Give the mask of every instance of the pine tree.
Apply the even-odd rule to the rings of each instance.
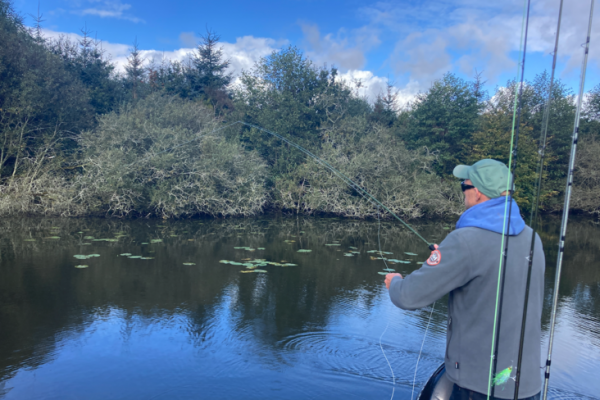
[[[214,32],[207,28],[206,34],[202,36],[202,41],[196,49],[193,60],[193,66],[198,79],[196,83],[201,92],[205,88],[219,89],[224,90],[231,83],[232,75],[227,73],[227,69],[230,64],[229,60],[224,60],[222,47],[218,47],[220,37]]]
[[[133,42],[133,46],[129,56],[127,57],[128,62],[125,67],[126,75],[126,81],[127,85],[131,88],[132,96],[134,101],[138,99],[139,88],[143,82],[145,71],[144,63],[145,61],[142,57],[138,46],[137,39]]]

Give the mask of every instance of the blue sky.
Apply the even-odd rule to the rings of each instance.
[[[136,38],[148,62],[162,58],[183,59],[207,27],[220,34],[225,54],[232,62],[232,72],[237,75],[244,69],[250,69],[257,60],[284,46],[297,45],[318,65],[337,66],[347,81],[360,80],[364,85],[360,93],[372,98],[384,87],[388,79],[398,87],[402,99],[409,100],[417,93],[426,89],[446,72],[453,72],[464,78],[471,78],[477,70],[481,72],[490,90],[516,76],[524,0],[509,0],[486,2],[471,0],[374,1],[360,0],[213,1],[99,0],[39,0],[45,34],[51,38],[64,33],[75,40],[84,26],[101,40],[104,48],[120,67],[125,62],[128,50]],[[575,89],[577,85],[589,10],[589,0],[566,0],[564,9],[559,54],[558,76]],[[545,69],[550,69],[559,0],[532,0],[530,35],[526,65],[526,77],[531,77]],[[586,89],[600,83],[600,21],[596,12]],[[14,0],[16,10],[25,16],[37,14],[38,0]],[[32,24],[33,18],[27,17],[27,23]]]

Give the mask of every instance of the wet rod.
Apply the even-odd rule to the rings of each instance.
[[[515,100],[516,113],[513,113],[513,125],[514,141],[511,137],[511,150],[509,156],[509,172],[507,182],[507,188],[505,198],[505,213],[504,218],[506,223],[503,228],[501,247],[502,250],[498,273],[499,275],[494,318],[494,329],[492,341],[492,355],[487,398],[494,398],[495,386],[492,379],[496,375],[498,358],[499,342],[506,271],[507,265],[508,248],[513,200],[511,196],[514,185],[514,171],[516,170],[521,113],[522,115],[522,102],[524,82],[524,73],[527,49],[527,44],[530,9],[531,0],[527,0],[524,18],[524,30],[522,30],[522,56],[518,94]]]
[[[545,370],[543,393],[542,399],[546,400],[547,396],[553,345],[555,329],[560,280],[564,251],[566,231],[568,221],[570,201],[572,190],[574,167],[577,146],[580,116],[583,98],[591,32],[594,4],[594,0],[591,0],[588,28],[583,61],[582,65],[579,92],[573,132],[566,187],[559,239],[555,281],[552,307],[548,351]]]
[[[532,232],[529,256],[528,261],[528,269],[526,282],[522,321],[515,380],[514,400],[518,400],[519,387],[520,383],[522,359],[526,326],[528,303],[531,282],[531,278],[535,245],[538,212],[539,208],[539,201],[541,193],[542,177],[544,168],[545,152],[547,141],[547,135],[551,102],[552,102],[554,78],[555,74],[557,60],[559,39],[563,6],[563,0],[560,1],[555,42],[551,75],[542,123],[542,131],[539,143],[539,156],[536,185],[536,193],[534,197],[534,201],[530,216],[530,225]]]

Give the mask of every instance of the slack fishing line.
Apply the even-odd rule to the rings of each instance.
[[[384,335],[389,327],[389,315],[388,317],[387,324],[379,339],[379,345],[383,355],[390,369],[392,377],[392,392],[390,400],[393,400],[394,395],[395,391],[395,375],[392,367],[390,362],[386,355],[382,345],[382,339]],[[377,211],[378,223],[378,244],[380,255],[383,261],[386,266],[386,269],[389,269],[385,260],[383,256],[380,240],[380,231],[381,225],[379,207]]]
[[[572,140],[567,179],[559,239],[559,246],[557,258],[555,282],[554,288],[549,338],[548,353],[546,362],[543,392],[542,400],[546,400],[549,380],[556,321],[560,280],[564,251],[566,233],[569,214],[570,201],[572,190],[574,168],[577,146],[580,116],[582,104],[590,42],[594,4],[594,0],[591,0],[588,28],[583,61],[582,66],[579,93],[572,137]]]
[[[435,302],[431,305],[431,310],[426,327],[415,367],[411,395],[411,400],[413,400],[416,383],[416,379],[418,368],[419,363],[422,353],[434,310]],[[395,389],[395,377],[393,369],[388,359],[382,346],[382,337],[386,332],[389,326],[389,317],[387,324],[379,339],[379,343],[381,350],[390,369],[392,376],[392,381],[393,387],[392,394],[390,400],[393,400]],[[385,265],[388,270],[390,269],[386,262],[382,251],[380,239],[380,230],[381,226],[379,208],[378,209],[378,244],[380,256]]]
[[[508,247],[508,238],[507,233],[510,227],[511,215],[513,200],[512,202],[511,191],[514,186],[514,179],[512,171],[516,168],[516,158],[518,145],[519,129],[522,105],[522,96],[527,39],[529,22],[530,0],[526,0],[524,4],[521,35],[520,46],[520,54],[522,57],[518,74],[519,80],[518,93],[515,97],[511,135],[509,156],[507,185],[505,199],[502,236],[501,241],[501,248],[495,306],[489,375],[488,380],[487,400],[494,396],[495,386],[493,379],[496,374],[497,367],[500,326],[502,310],[504,286]]]
[[[539,202],[541,195],[542,178],[544,169],[545,153],[547,142],[547,135],[550,111],[553,95],[554,79],[557,61],[559,41],[563,7],[563,0],[560,2],[552,65],[551,76],[548,88],[548,92],[542,122],[542,130],[539,142],[537,178],[535,185],[535,192],[533,204],[530,215],[530,226],[532,229],[531,241],[528,262],[528,268],[525,291],[518,355],[515,380],[514,400],[518,400],[525,334],[527,318],[527,314],[533,264],[533,260],[535,247],[537,226],[537,220],[539,208]]]

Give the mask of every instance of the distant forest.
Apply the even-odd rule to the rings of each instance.
[[[38,24],[29,29],[8,0],[0,1],[0,215],[104,216],[182,218],[196,216],[250,216],[271,211],[304,214],[329,214],[360,218],[376,216],[378,210],[326,169],[288,144],[256,128],[232,122],[241,121],[275,132],[314,153],[360,185],[396,213],[406,218],[459,215],[464,209],[458,181],[450,175],[454,166],[490,157],[507,163],[517,82],[511,80],[491,94],[485,91],[481,75],[467,81],[449,72],[404,108],[397,107],[397,89],[391,85],[372,102],[359,96],[355,88],[340,80],[336,69],[316,67],[297,47],[286,47],[260,60],[251,70],[243,72],[235,86],[216,33],[208,30],[187,62],[167,61],[157,64],[143,59],[136,43],[132,47],[124,73],[119,73],[96,41],[85,32],[81,41],[45,39]],[[561,211],[576,105],[574,92],[558,80],[553,88],[541,205],[545,212]],[[550,76],[544,71],[524,85],[518,147],[515,196],[523,213],[528,213],[533,196],[542,121]],[[587,93],[581,123],[572,207],[579,212],[600,216],[600,84]]]

